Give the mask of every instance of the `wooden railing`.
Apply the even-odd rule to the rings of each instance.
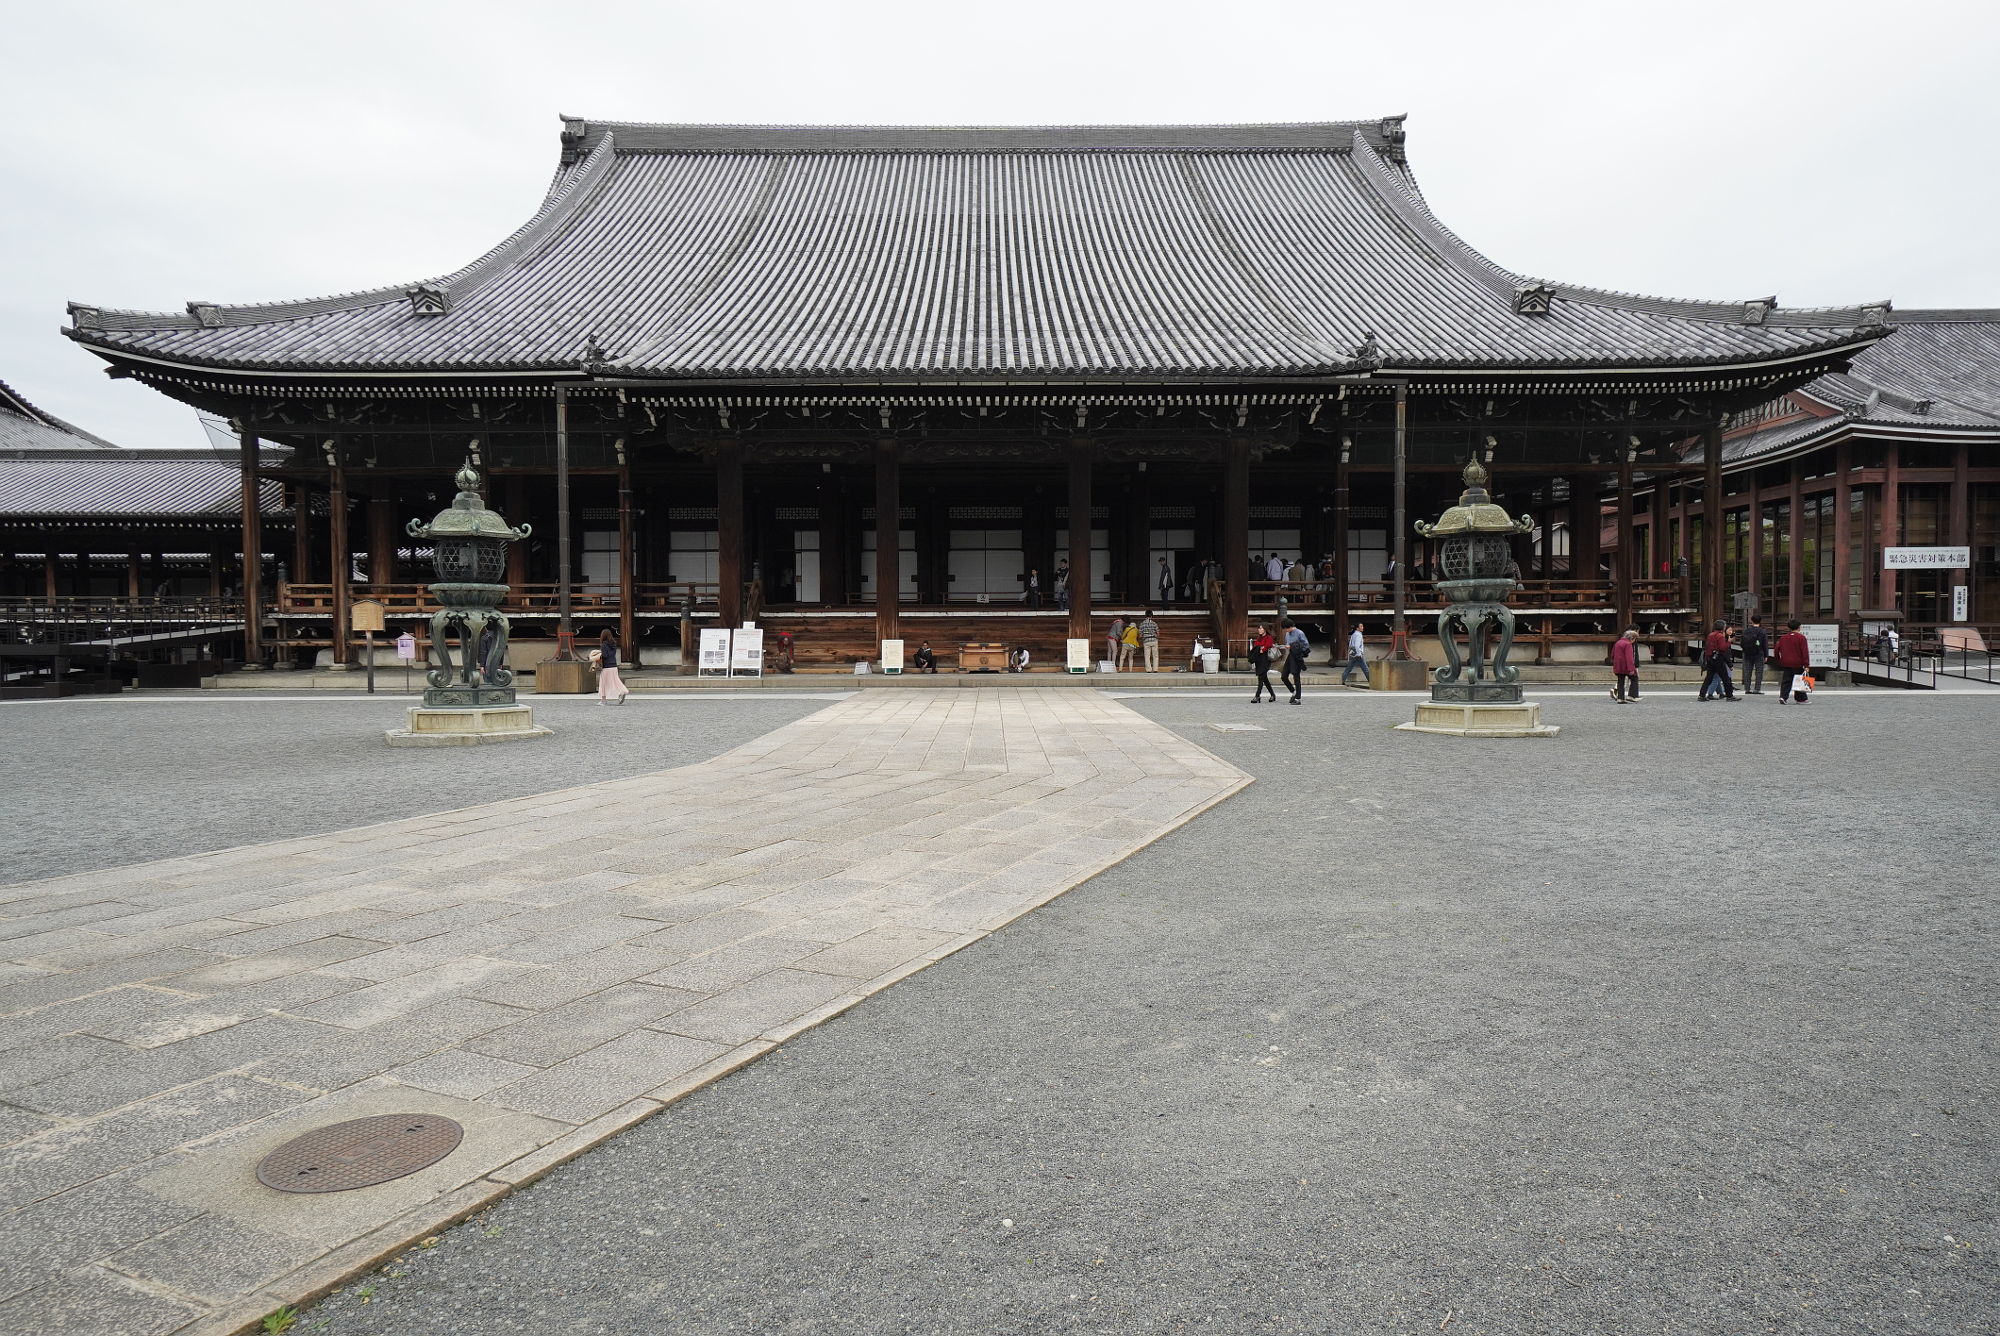
[[[1523,579],[1509,601],[1516,608],[1613,607],[1618,591],[1612,582],[1600,580]],[[1270,609],[1282,595],[1290,606],[1299,609],[1332,609],[1340,596],[1336,582],[1311,579],[1295,581],[1252,580],[1249,584],[1251,606]],[[1633,605],[1642,607],[1687,606],[1692,595],[1683,580],[1648,578],[1633,581]],[[1388,608],[1394,604],[1394,584],[1390,580],[1349,581],[1345,603],[1350,607]],[[1431,580],[1410,578],[1405,583],[1407,606],[1414,610],[1435,606],[1439,600]]]
[[[60,597],[0,596],[0,621],[68,621],[91,622],[116,621],[240,621],[244,611],[241,597],[156,597],[92,596]]]
[[[711,615],[719,606],[719,587],[715,582],[685,581],[634,585],[634,612],[677,613],[692,599],[696,612]],[[355,583],[348,586],[349,601],[368,599],[380,601],[389,616],[426,615],[438,606],[421,583]],[[290,614],[315,613],[332,615],[334,590],[330,583],[281,583],[274,610]],[[559,602],[558,586],[552,582],[527,583],[512,589],[501,608],[514,615],[555,615]],[[582,586],[572,588],[572,611],[597,615],[621,611],[621,602],[617,589]]]

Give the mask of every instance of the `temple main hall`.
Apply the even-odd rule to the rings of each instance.
[[[612,628],[647,662],[671,658],[691,625],[751,622],[792,635],[801,665],[848,666],[887,639],[1018,644],[1053,664],[1070,636],[1100,641],[1112,618],[1154,607],[1176,655],[1198,634],[1240,659],[1249,626],[1283,608],[1330,640],[1391,631],[1399,582],[1414,633],[1428,628],[1430,554],[1408,526],[1451,503],[1468,460],[1488,468],[1496,501],[1536,522],[1520,541],[1517,617],[1536,658],[1601,657],[1616,627],[1642,625],[1657,655],[1676,654],[1700,621],[1730,614],[1752,557],[1731,508],[1787,502],[1780,528],[1806,519],[1806,491],[1882,489],[1881,473],[1777,478],[1728,442],[1831,409],[1788,396],[1836,383],[1908,318],[1883,302],[1800,310],[1767,298],[1700,300],[1638,296],[1514,272],[1478,253],[1431,213],[1411,169],[1402,117],[1318,124],[1043,127],[787,127],[638,124],[565,117],[548,197],[511,236],[454,272],[355,293],[155,314],[74,302],[67,335],[109,367],[229,424],[242,477],[236,616],[247,664],[350,662],[352,602],[380,600],[394,626],[421,626],[428,566],[404,526],[437,510],[468,458],[486,477],[489,505],[534,529],[507,571],[522,663],[545,657],[566,597],[576,633]],[[1856,531],[1827,503],[1824,564],[1872,571],[1893,532],[1866,502]],[[1803,546],[1781,576],[1759,566],[1771,609],[1805,607]],[[1845,617],[1897,588],[1827,579],[1825,613]],[[1961,489],[1994,490],[1963,442],[1947,467]]]

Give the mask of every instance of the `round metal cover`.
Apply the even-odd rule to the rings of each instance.
[[[458,1147],[464,1136],[460,1123],[434,1114],[398,1114],[371,1117],[335,1124],[303,1134],[275,1148],[258,1163],[255,1177],[266,1187],[293,1193],[333,1192],[366,1187],[403,1177],[440,1161]]]

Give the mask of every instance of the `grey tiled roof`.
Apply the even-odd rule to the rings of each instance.
[[[588,359],[610,374],[673,378],[838,379],[974,376],[1228,377],[1321,374],[1354,368],[1356,348],[1372,330],[1390,369],[1681,366],[1754,362],[1855,345],[1876,334],[1883,308],[1788,310],[1762,302],[1702,302],[1642,297],[1550,283],[1548,314],[1517,314],[1517,291],[1538,281],[1502,269],[1470,249],[1432,216],[1403,161],[1401,121],[1226,127],[769,127],[636,125],[565,119],[563,165],[541,211],[495,251],[434,283],[447,312],[416,314],[408,285],[305,301],[236,307],[192,302],[188,314],[151,314],[72,306],[76,340],[177,363],[222,367],[573,371]]]
[[[110,443],[37,408],[3,382],[0,382],[0,457],[15,453],[86,449],[113,449]]]
[[[1865,434],[1869,428],[1896,433],[1984,434],[2000,441],[2000,310],[1911,310],[1893,313],[1891,334],[1855,358],[1846,372],[1824,374],[1792,393],[1835,411],[1829,416],[1782,422],[1724,440],[1723,456],[1726,463],[1766,457],[1830,441],[1843,434]]]
[[[240,474],[237,465],[197,452],[150,452],[113,449],[99,454],[72,450],[65,455],[0,461],[0,516],[150,517],[229,517],[240,513]],[[267,481],[261,488],[262,509],[268,513],[282,510],[282,487]]]

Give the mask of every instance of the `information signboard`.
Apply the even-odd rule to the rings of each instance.
[[[887,674],[901,674],[904,666],[904,641],[900,639],[885,639],[880,642],[880,658],[882,673]]]
[[[726,677],[729,672],[731,632],[726,628],[702,628],[699,632],[699,653],[697,675],[705,677]]]
[[[1066,668],[1069,673],[1086,673],[1090,670],[1092,647],[1092,641],[1088,639],[1071,638],[1067,640],[1066,659]]]
[[[732,634],[731,645],[729,655],[729,676],[761,677],[763,673],[763,632],[761,628],[747,626],[736,629]]]
[[[1970,547],[1928,546],[1885,547],[1883,556],[1885,569],[1940,569],[1944,570],[1970,568],[1971,563]]]
[[[395,644],[397,657],[406,663],[414,661],[417,655],[417,644],[414,636],[406,632],[397,637]]]
[[[1839,660],[1840,626],[1836,623],[1807,623],[1800,628],[1808,643],[1810,666],[1828,668],[1835,666]]]
[[[1969,615],[1969,586],[1956,584],[1953,588],[1951,621],[1956,622],[1965,622]]]

